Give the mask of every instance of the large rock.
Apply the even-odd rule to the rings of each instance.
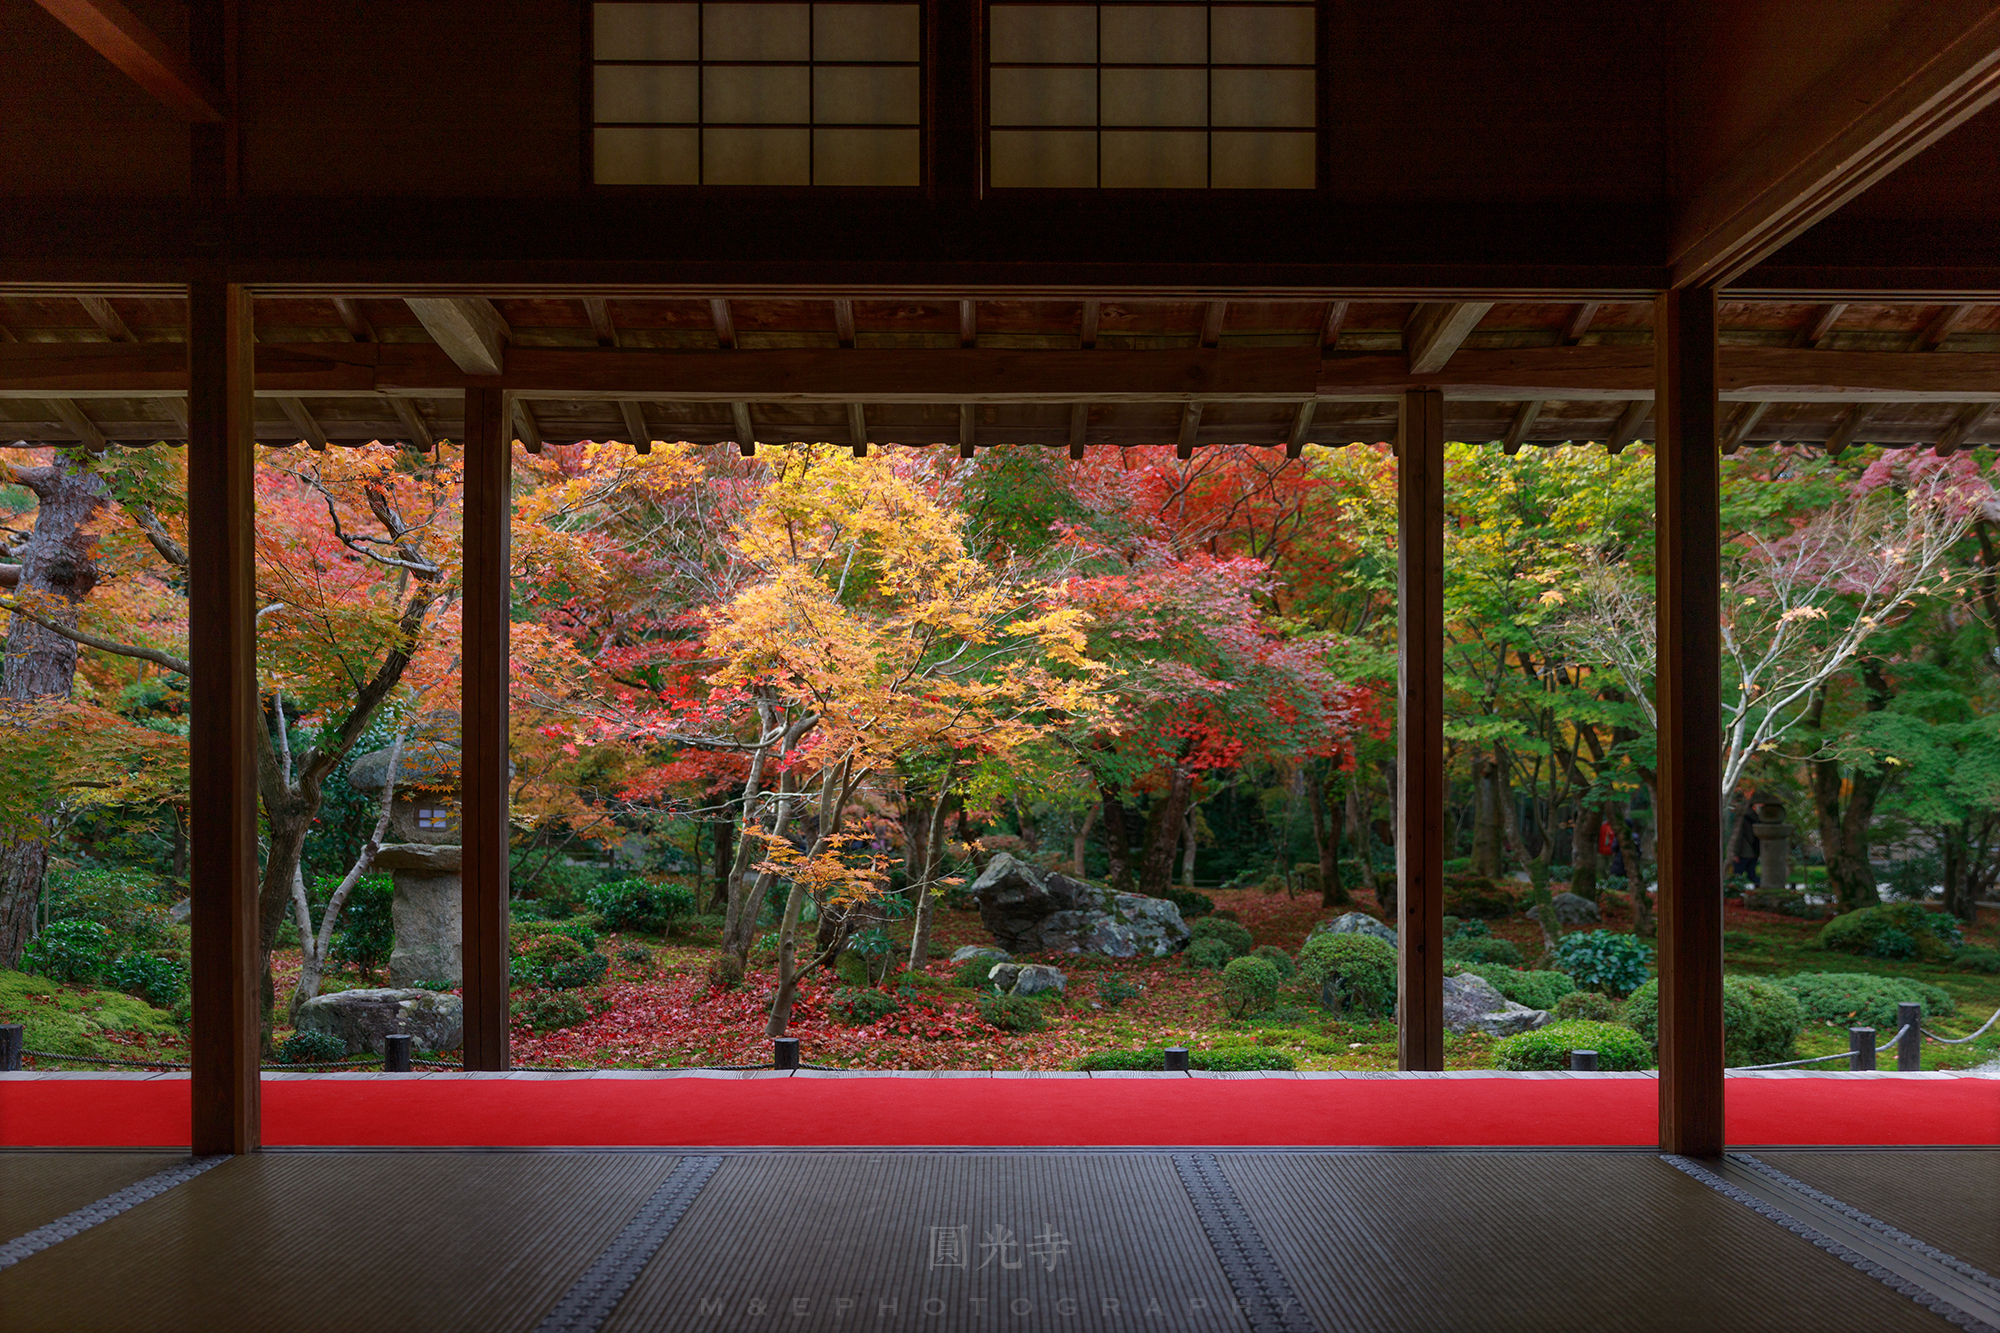
[[[400,872],[405,871],[423,874],[458,874],[462,867],[462,846],[457,844],[389,843],[379,848],[374,861],[375,868]]]
[[[373,988],[344,991],[317,997],[299,1007],[296,1030],[327,1032],[345,1042],[347,1054],[383,1053],[385,1036],[397,1033],[410,1035],[414,1048],[434,1052],[455,1050],[463,1043],[463,1006],[459,996],[419,989]]]
[[[1467,972],[1445,978],[1443,984],[1443,1012],[1445,1029],[1456,1034],[1478,1031],[1499,1037],[1539,1028],[1551,1021],[1551,1015],[1545,1011],[1535,1010],[1506,999],[1488,980],[1474,973]]]
[[[1067,977],[1061,970],[1050,966],[1003,963],[992,968],[988,977],[1000,991],[1011,995],[1030,996],[1050,991],[1065,992]]]
[[[457,872],[428,874],[411,871],[397,871],[392,906],[394,944],[389,963],[390,980],[403,987],[423,983],[459,985],[462,980],[462,880]],[[459,852],[457,846],[433,850]]]
[[[1553,895],[1551,902],[1559,925],[1566,927],[1598,923],[1601,918],[1598,905],[1590,900],[1569,891]]]
[[[1191,935],[1176,906],[1167,900],[1120,893],[1025,863],[1005,851],[995,854],[971,888],[986,927],[1009,953],[1063,952],[1103,954],[1110,957],[1165,956],[1184,948]]]
[[[1396,930],[1370,915],[1355,911],[1317,925],[1311,933],[1315,935],[1326,933],[1353,933],[1369,935],[1383,940],[1393,947],[1397,945],[1398,937]]]
[[[1005,950],[986,945],[968,945],[958,948],[950,957],[950,963],[961,963],[971,959],[990,959],[995,963],[1004,963],[1010,957]]]

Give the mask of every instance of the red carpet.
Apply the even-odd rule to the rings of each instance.
[[[1652,1080],[1412,1079],[1329,1080],[835,1079],[449,1079],[403,1081],[289,1080],[264,1083],[264,1139],[271,1146],[1336,1146],[1648,1145],[1656,1142],[1657,1085]],[[2000,1081],[1964,1079],[1731,1079],[1728,1088],[1729,1141],[1756,1145],[1991,1144],[2000,1141]],[[156,1146],[188,1143],[188,1088],[184,1079],[0,1081],[0,1146]]]

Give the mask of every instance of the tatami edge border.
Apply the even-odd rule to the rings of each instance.
[[[700,1069],[610,1070],[421,1071],[402,1074],[376,1071],[264,1072],[260,1081],[366,1081],[472,1080],[559,1081],[586,1079],[652,1080],[693,1078],[746,1080],[805,1079],[960,1078],[1022,1079],[1365,1080],[1658,1080],[1657,1071],[1508,1071],[1486,1070],[1420,1071],[1093,1071],[804,1069],[798,1070],[716,1070]],[[2000,1080],[2000,1073],[1974,1070],[1909,1072],[1781,1070],[1730,1072],[1729,1081],[1773,1079],[1838,1079],[1883,1081]],[[120,1081],[189,1080],[186,1071],[24,1071],[0,1073],[0,1084],[46,1080]]]

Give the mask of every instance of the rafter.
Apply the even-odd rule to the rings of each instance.
[[[1100,316],[1100,301],[1093,299],[1082,302],[1079,330],[1080,347],[1084,349],[1092,349],[1096,346]]]
[[[1837,457],[1856,437],[1874,410],[1874,403],[1858,402],[1846,412],[1823,445],[1829,457]]]
[[[853,301],[846,299],[835,299],[833,303],[837,343],[844,348],[852,348],[856,341],[853,308]]]
[[[1502,441],[1504,452],[1510,456],[1516,454],[1542,409],[1543,401],[1539,399],[1528,399],[1520,403]]]
[[[37,0],[38,4],[152,96],[187,121],[214,123],[224,120],[224,101],[213,86],[144,22],[117,0]]]
[[[475,298],[406,298],[406,304],[442,350],[460,370],[469,375],[500,376],[506,365],[506,344],[512,331],[489,299]]]
[[[1179,431],[1175,446],[1177,458],[1184,460],[1191,459],[1203,412],[1203,404],[1197,401],[1185,404],[1182,412]]]
[[[602,347],[615,347],[619,345],[619,337],[609,310],[608,299],[600,297],[585,297],[583,301],[587,317],[598,345]]]
[[[402,396],[390,396],[389,400],[394,410],[411,437],[409,443],[420,450],[428,451],[435,446],[435,436],[421,417],[412,401]]]
[[[320,425],[300,399],[290,396],[282,396],[277,399],[278,404],[301,438],[314,450],[324,450],[328,445],[328,438]]]
[[[1832,303],[1819,307],[1811,323],[1802,332],[1795,345],[1814,349],[1819,348],[1847,309],[1847,303]]]
[[[1228,307],[1228,301],[1211,301],[1206,304],[1199,342],[1202,347],[1211,348],[1219,346]]]
[[[742,456],[748,457],[754,456],[755,448],[754,428],[747,402],[737,401],[730,404],[731,415],[737,443]]]
[[[1410,373],[1417,375],[1428,375],[1442,370],[1480,321],[1491,310],[1493,302],[1421,303],[1413,313],[1403,335]]]
[[[628,399],[621,399],[618,405],[631,446],[640,455],[651,454],[651,433],[644,419],[643,410],[638,402]]]
[[[855,458],[863,458],[868,455],[868,431],[865,408],[861,403],[849,403],[847,407],[847,418],[851,449]]]
[[[1643,424],[1652,412],[1653,404],[1651,398],[1629,400],[1616,422],[1606,442],[1608,454],[1615,456],[1639,437]]]
[[[519,439],[528,454],[540,454],[544,448],[544,441],[539,422],[529,402],[516,396],[513,400],[513,409],[520,434]]]
[[[1577,345],[1585,335],[1600,308],[1600,303],[1588,302],[1577,305],[1573,310],[1561,333],[1560,342],[1567,346]]]
[[[1350,305],[1348,301],[1333,301],[1328,303],[1326,316],[1322,323],[1317,343],[1323,351],[1331,351],[1337,348]]]
[[[90,318],[111,342],[128,343],[137,341],[127,324],[106,299],[94,296],[78,296],[78,301]]]
[[[1306,437],[1311,428],[1317,405],[1315,400],[1307,399],[1299,404],[1296,410],[1286,444],[1287,458],[1297,458],[1301,456],[1303,445],[1308,442]]]
[[[978,333],[978,322],[977,301],[963,298],[959,303],[959,340],[961,348],[971,348],[976,346]]]
[[[1721,453],[1732,456],[1747,439],[1750,432],[1764,416],[1771,404],[1762,401],[1746,403],[1737,414],[1720,444]]]
[[[348,298],[331,298],[331,303],[341,321],[355,342],[370,343],[378,341],[375,331],[356,301]]]
[[[85,448],[93,452],[105,450],[107,441],[101,430],[90,417],[85,414],[79,405],[69,399],[52,399],[51,405],[66,428],[71,431]]]
[[[719,348],[735,349],[738,344],[730,300],[723,298],[711,298],[709,302],[712,323]]]
[[[1069,423],[1068,450],[1070,459],[1080,461],[1084,457],[1089,413],[1089,405],[1080,401],[1072,404]]]
[[[1937,456],[1946,457],[1957,451],[1975,429],[1984,423],[1994,410],[1994,403],[1989,402],[1966,405],[1935,444],[1934,449]]]
[[[1974,308],[1971,304],[1954,304],[1943,307],[1918,335],[1913,344],[1913,350],[1927,352],[1937,350]]]
[[[959,411],[958,452],[960,458],[969,460],[974,457],[974,453],[976,437],[975,410],[971,404],[963,404]]]

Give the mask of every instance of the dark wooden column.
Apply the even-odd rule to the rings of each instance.
[[[190,880],[192,948],[192,1147],[197,1155],[248,1152],[259,1146],[259,995],[257,967],[256,857],[257,839],[254,734],[259,718],[254,670],[253,557],[252,315],[249,292],[235,283],[199,282],[189,287],[189,442],[187,462],[190,680]]]
[[[1398,656],[1397,883],[1399,907],[1398,1000],[1399,1066],[1406,1070],[1441,1070],[1444,1066],[1442,1002],[1443,867],[1445,835],[1443,713],[1443,405],[1440,391],[1422,390],[1403,395],[1398,440]]]
[[[478,388],[465,391],[462,640],[463,795],[462,826],[464,1067],[469,1070],[505,1070],[509,1063],[508,1016],[509,784],[510,556],[512,437],[507,396],[499,389]]]
[[[1660,1144],[1665,1152],[1704,1156],[1720,1155],[1724,1143],[1719,649],[1719,486],[1717,304],[1713,288],[1688,288],[1659,296],[1655,315],[1658,444],[1656,453],[1658,789],[1657,834],[1660,1007]]]

